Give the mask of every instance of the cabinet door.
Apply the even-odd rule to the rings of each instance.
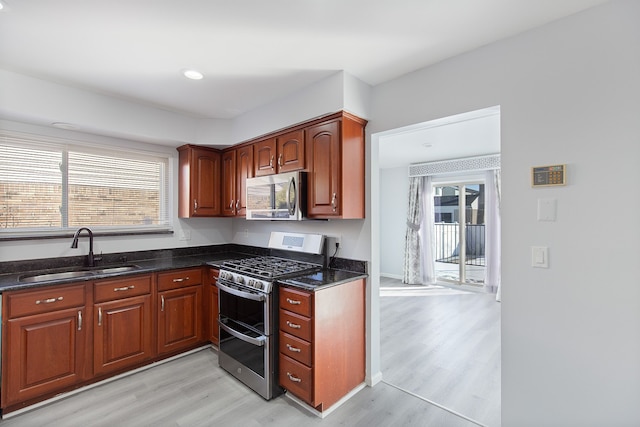
[[[235,207],[236,201],[236,150],[230,150],[222,153],[222,205],[221,207],[222,215],[227,216],[234,216],[236,211]]]
[[[220,176],[221,160],[220,153],[215,150],[187,145],[179,148],[179,217],[210,216],[220,215]]]
[[[7,345],[3,366],[11,367],[3,370],[2,407],[50,393],[75,384],[83,380],[83,372],[85,360],[85,352],[86,322],[84,321],[85,307],[78,307],[8,320],[5,341]]]
[[[255,176],[261,176],[270,175],[276,173],[276,141],[273,137],[265,140],[254,143],[254,172]]]
[[[278,172],[286,172],[305,169],[305,149],[304,130],[298,130],[282,135],[277,138],[277,160]]]
[[[254,146],[247,146],[236,149],[236,206],[235,204],[236,211],[236,216],[246,216],[246,179],[254,176],[253,151]]]
[[[341,197],[340,190],[341,186],[340,161],[340,121],[332,121],[311,127],[306,130],[306,138],[307,164],[309,169],[308,186],[308,217],[331,217],[340,215]]]
[[[203,341],[202,312],[202,285],[200,285],[161,292],[158,296],[158,354],[168,353],[193,346]]]
[[[193,216],[214,216],[220,214],[220,188],[219,184],[220,170],[220,154],[208,150],[194,149],[192,157],[195,170],[191,177],[194,197]]]
[[[94,374],[97,375],[119,370],[131,366],[149,359],[153,356],[152,335],[153,330],[151,304],[151,295],[143,295],[97,304],[94,308],[95,315],[94,328]]]

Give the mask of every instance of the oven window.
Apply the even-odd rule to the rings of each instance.
[[[265,378],[265,352],[267,351],[268,343],[261,346],[246,342],[230,334],[225,330],[220,328],[220,351],[224,353],[262,377]],[[225,325],[246,336],[253,338],[259,338],[264,336],[231,320],[220,317]]]
[[[265,317],[267,310],[267,304],[263,301],[256,301],[230,294],[219,288],[219,311],[220,315],[225,317],[250,326],[266,335],[265,330]]]

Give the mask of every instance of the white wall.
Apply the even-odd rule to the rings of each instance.
[[[407,209],[408,205],[408,196],[409,180],[407,167],[380,169],[380,221],[383,225],[380,229],[380,241],[384,243],[380,245],[380,273],[384,276],[401,279],[403,275]]]
[[[378,132],[493,105],[501,105],[503,235],[502,248],[502,426],[623,426],[640,424],[640,289],[635,269],[639,255],[640,224],[637,220],[640,202],[633,192],[640,179],[640,78],[640,0],[612,2],[495,44],[465,54],[374,88],[370,132]],[[566,162],[569,173],[566,187],[531,189],[529,179],[531,166]],[[538,198],[557,198],[558,217],[556,222],[540,222],[535,219]],[[531,246],[549,246],[550,269],[531,268]],[[622,201],[625,208],[611,215],[612,200]]]

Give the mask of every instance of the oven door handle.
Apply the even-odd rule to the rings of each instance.
[[[261,294],[254,294],[249,292],[245,292],[237,289],[232,288],[223,284],[219,279],[216,284],[219,289],[236,296],[261,302],[265,300],[265,296]]]
[[[261,336],[257,338],[250,337],[239,332],[233,329],[221,322],[219,324],[220,328],[221,328],[233,336],[241,340],[254,345],[259,346],[264,346],[266,338],[265,336]]]

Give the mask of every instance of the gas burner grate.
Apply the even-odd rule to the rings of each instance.
[[[318,271],[320,267],[319,265],[298,261],[266,256],[227,261],[223,263],[223,268],[240,273],[257,277],[263,279],[272,280],[310,272]]]

